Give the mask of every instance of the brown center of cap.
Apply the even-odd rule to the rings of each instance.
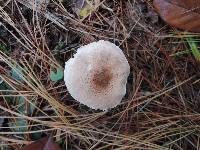
[[[92,80],[92,84],[94,89],[95,88],[97,90],[102,90],[107,88],[108,87],[113,76],[109,68],[103,68],[100,70],[96,70],[93,75]]]

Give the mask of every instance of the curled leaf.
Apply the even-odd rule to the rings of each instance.
[[[154,0],[154,6],[162,19],[169,24],[177,28],[182,29],[189,31],[196,32],[200,32],[200,1],[198,0]]]

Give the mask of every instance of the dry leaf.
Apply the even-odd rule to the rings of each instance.
[[[61,150],[58,145],[49,138],[49,140],[46,136],[45,138],[40,139],[28,145],[27,145],[24,147],[18,150]]]
[[[161,17],[164,21],[171,25],[180,29],[183,29],[189,31],[196,32],[200,32],[200,0],[154,0],[154,6]]]
[[[84,20],[87,16],[89,16],[90,13],[94,11],[99,7],[101,2],[99,1],[101,0],[73,0],[74,7],[71,8],[75,11],[75,12],[80,18],[80,19]]]
[[[43,150],[61,150],[58,145],[49,138],[46,144],[45,143],[45,148],[44,146]]]

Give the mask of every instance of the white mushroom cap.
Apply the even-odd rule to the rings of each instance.
[[[64,80],[69,92],[73,98],[91,108],[96,109],[106,110],[112,108],[116,106],[120,103],[126,92],[126,88],[127,78],[130,72],[130,67],[127,60],[122,51],[119,47],[108,41],[99,40],[101,41],[91,43],[87,45],[80,47],[77,51],[73,58],[69,59],[65,64],[64,76]]]

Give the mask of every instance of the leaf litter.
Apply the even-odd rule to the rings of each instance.
[[[198,1],[181,1],[159,0],[151,1],[144,0],[112,1],[106,0],[98,1],[84,0],[75,2],[80,3],[75,10],[74,1],[56,0],[45,3],[42,11],[35,9],[32,1],[16,0],[3,0],[0,4],[0,17],[2,21],[1,25],[7,36],[1,36],[1,40],[11,48],[10,52],[0,51],[0,77],[3,81],[0,85],[1,104],[0,108],[2,113],[1,117],[5,119],[0,129],[0,139],[7,149],[19,149],[31,142],[50,135],[55,139],[59,139],[60,146],[64,149],[176,149],[197,149],[198,143],[200,103],[199,98],[199,73],[200,67],[197,59],[199,47],[199,35],[195,33],[186,33],[182,30],[198,32],[198,16],[197,11]],[[127,85],[127,93],[122,102],[118,107],[107,112],[95,111],[76,102],[69,94],[62,79],[62,70],[65,61],[72,57],[78,47],[100,39],[108,40],[120,46],[127,58],[131,68],[131,72]],[[19,55],[12,55],[13,49],[18,49]],[[62,51],[54,47],[63,43]],[[16,64],[20,64],[21,70],[16,68]],[[42,148],[47,144],[43,141]],[[34,108],[28,104],[32,103]],[[40,135],[32,136],[36,133]],[[166,10],[167,14],[162,11]],[[56,50],[56,54],[52,51]]]

